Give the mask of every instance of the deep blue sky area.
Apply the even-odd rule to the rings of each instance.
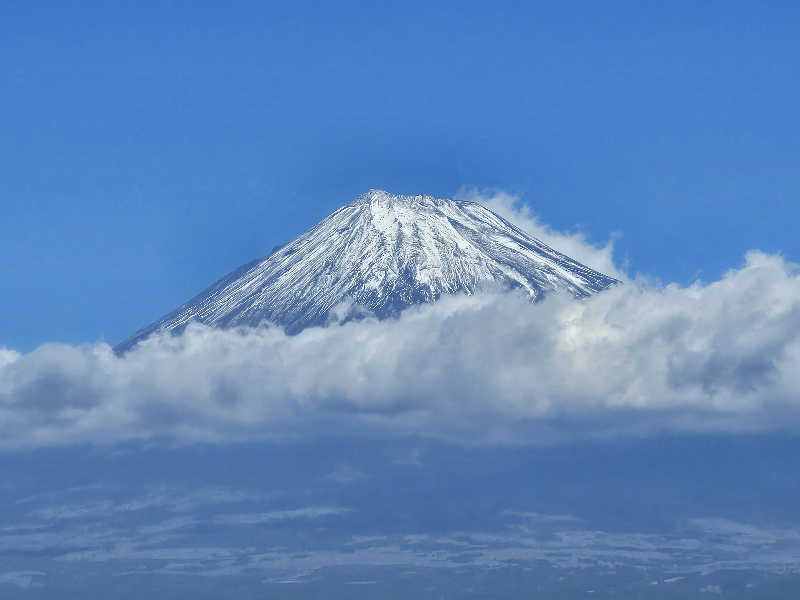
[[[138,3],[3,2],[0,6],[0,345],[26,351],[45,341],[118,341],[195,294],[218,277],[290,239],[367,188],[451,196],[462,186],[498,187],[522,196],[547,223],[562,229],[578,229],[598,243],[619,232],[618,252],[631,269],[667,281],[712,280],[741,263],[745,251],[755,247],[800,261],[799,219],[800,163],[800,7],[794,2],[691,2],[225,3],[176,2]]]

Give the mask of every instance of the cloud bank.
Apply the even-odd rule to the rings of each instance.
[[[0,350],[0,444],[8,447],[161,438],[183,441],[338,435],[422,435],[469,443],[551,443],[586,437],[650,434],[663,431],[735,431],[800,430],[800,277],[796,266],[777,256],[751,252],[742,267],[709,284],[656,287],[631,282],[581,302],[555,296],[535,305],[514,292],[445,298],[435,304],[412,308],[393,321],[365,320],[310,329],[290,337],[276,327],[219,331],[194,324],[181,336],[154,336],[120,358],[104,343],[81,345],[46,344],[27,354]]]

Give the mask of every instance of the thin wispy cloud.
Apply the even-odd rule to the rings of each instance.
[[[611,236],[603,245],[593,244],[581,231],[571,232],[559,231],[542,222],[528,203],[518,196],[499,189],[482,190],[472,187],[462,187],[456,195],[456,199],[478,202],[511,222],[524,231],[562,253],[596,270],[623,281],[631,279],[614,255],[614,242],[617,234]]]
[[[225,515],[221,515],[214,518],[214,522],[218,524],[239,525],[250,525],[300,519],[314,519],[347,513],[350,509],[338,507],[309,507],[305,508],[257,513],[241,513]]]

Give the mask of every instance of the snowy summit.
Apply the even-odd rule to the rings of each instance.
[[[156,322],[135,333],[115,349],[122,353],[155,331],[180,331],[194,320],[212,326],[256,325],[269,321],[295,333],[308,326],[325,324],[332,310],[344,302],[351,302],[382,318],[394,315],[410,305],[434,301],[444,294],[474,293],[487,285],[522,288],[535,300],[552,291],[563,291],[580,298],[613,286],[616,280],[583,265],[530,236],[479,203],[436,198],[426,195],[404,196],[373,189],[338,210],[293,241],[241,267]]]

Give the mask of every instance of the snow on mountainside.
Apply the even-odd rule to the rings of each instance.
[[[352,301],[380,317],[392,316],[409,305],[437,300],[442,294],[473,293],[488,284],[524,288],[534,300],[550,291],[561,290],[580,298],[613,286],[616,280],[583,265],[530,236],[478,203],[421,196],[401,196],[373,189],[337,211],[287,245],[277,248],[268,256],[242,266],[166,316],[134,334],[115,349],[122,353],[155,331],[181,331],[191,320],[215,326],[257,325],[267,320],[285,327],[290,334],[326,322],[332,310],[344,301]]]

